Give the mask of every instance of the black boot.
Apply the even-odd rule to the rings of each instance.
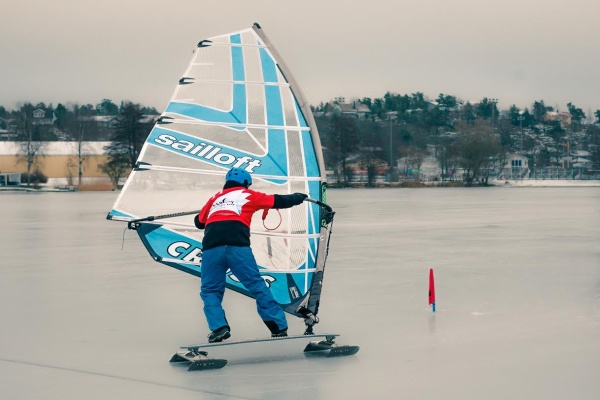
[[[287,332],[287,328],[282,330],[281,330],[277,332],[272,332],[271,337],[275,338],[278,337],[286,337],[288,336]]]
[[[211,343],[221,342],[231,336],[230,331],[230,327],[226,325],[216,330],[211,332],[208,336],[208,342]]]
[[[268,327],[271,332],[271,337],[284,337],[288,336],[287,333],[287,327],[282,329],[273,321],[269,320],[270,321],[263,321],[267,327]]]

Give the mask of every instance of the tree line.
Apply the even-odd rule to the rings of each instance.
[[[111,143],[105,149],[109,161],[100,167],[112,179],[115,187],[118,183],[119,179],[133,167],[146,138],[159,115],[156,109],[127,101],[123,102],[118,106],[109,99],[104,99],[96,105],[58,104],[55,108],[51,104],[39,103],[35,104],[27,102],[20,105],[10,112],[0,105],[0,129],[6,131],[5,139],[16,141],[20,147],[19,162],[27,165],[26,181],[28,186],[32,184],[32,180],[44,180],[43,176],[39,171],[39,166],[46,144],[53,141],[70,141],[76,143],[76,166],[80,185],[83,173],[83,163],[89,155],[85,143],[89,141],[107,141]]]
[[[377,174],[387,174],[391,181],[397,180],[408,171],[419,171],[426,157],[433,155],[440,165],[442,179],[451,177],[459,168],[467,185],[487,180],[494,169],[503,164],[508,154],[517,151],[531,158],[532,163],[540,166],[549,165],[565,154],[565,141],[572,148],[589,151],[591,160],[600,166],[600,109],[593,113],[595,119],[591,124],[583,110],[570,102],[567,106],[571,121],[570,125],[546,117],[556,109],[545,104],[543,100],[534,101],[530,108],[521,109],[513,104],[506,110],[498,110],[497,99],[484,98],[477,103],[463,102],[453,95],[441,94],[433,101],[426,98],[423,93],[399,94],[389,92],[380,98],[361,98],[348,103],[340,98],[312,107],[322,143],[327,168],[335,173],[340,183],[347,185],[357,169],[366,171],[369,185],[373,185]],[[43,152],[43,142],[61,140],[75,141],[81,144],[78,151],[79,180],[82,174],[81,164],[87,155],[82,144],[86,141],[110,141],[110,145],[105,148],[109,160],[102,167],[115,184],[134,166],[144,142],[159,114],[156,109],[131,102],[123,102],[118,106],[109,99],[104,99],[96,105],[59,104],[55,107],[41,103],[23,103],[10,112],[0,105],[0,128],[13,133],[13,139],[21,144],[21,161],[26,164],[29,178]],[[539,138],[548,138],[550,145],[540,146]],[[363,113],[358,111],[357,104],[362,106]],[[400,158],[403,164],[395,165]]]
[[[346,103],[344,99],[336,99],[328,103],[322,103],[313,108],[322,143],[327,166],[334,171],[340,184],[347,185],[358,168],[366,173],[368,185],[373,185],[376,174],[387,173],[391,181],[398,180],[400,175],[419,171],[425,158],[431,155],[435,157],[442,171],[441,178],[452,178],[458,169],[462,172],[461,178],[468,186],[480,181],[486,183],[491,174],[503,167],[509,153],[519,153],[530,158],[530,165],[545,166],[554,165],[572,149],[589,151],[592,162],[600,167],[600,110],[593,112],[594,120],[591,124],[583,110],[569,101],[567,108],[570,118],[570,124],[560,119],[554,108],[545,104],[543,100],[533,102],[531,108],[522,109],[512,104],[508,110],[498,110],[497,99],[484,98],[477,103],[463,102],[451,95],[441,94],[433,101],[427,99],[422,93],[404,94],[394,94],[389,92],[380,98],[363,98]],[[361,114],[356,105],[367,105],[368,113]],[[400,158],[403,165],[395,165]]]

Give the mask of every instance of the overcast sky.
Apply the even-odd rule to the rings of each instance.
[[[370,1],[344,0],[291,1],[277,0],[172,0],[166,1],[144,0],[7,0],[0,10],[0,104],[12,110],[17,102],[76,103],[97,103],[106,98],[114,101],[129,100],[164,109],[199,40],[250,27],[255,22],[259,22],[299,82],[309,101],[314,104],[341,96],[351,99],[357,97],[381,97],[388,91],[407,95],[419,91],[434,100],[441,93],[454,95],[463,100],[477,101],[485,97],[498,99],[500,109],[515,105],[529,108],[534,100],[544,100],[546,104],[566,111],[567,102],[572,102],[587,114],[600,108],[600,0],[374,0]]]

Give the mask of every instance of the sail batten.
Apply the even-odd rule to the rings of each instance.
[[[244,124],[229,122],[226,126],[233,128],[239,128],[274,129],[286,130],[290,129],[294,129],[304,131],[310,131],[310,128],[305,126],[288,126],[280,125],[282,126],[259,124]],[[168,122],[164,123],[165,125],[178,124],[200,125],[215,126],[223,126],[223,122],[217,122],[198,120],[194,120],[171,118]],[[188,101],[192,104],[192,99]]]
[[[218,84],[223,83],[242,84],[253,85],[266,86],[283,87],[287,87],[291,86],[287,83],[275,82],[262,82],[258,81],[240,80],[217,80],[199,79],[195,79],[192,83],[209,83]],[[193,65],[199,65],[198,63]]]
[[[312,113],[299,87],[272,44],[257,24],[249,29],[210,38],[199,43],[165,110],[146,139],[136,166],[109,214],[108,219],[127,222],[136,232],[154,260],[189,274],[201,277],[202,243],[203,231],[195,228],[191,215],[182,215],[181,211],[198,209],[215,193],[222,189],[226,172],[233,167],[245,169],[253,175],[253,190],[271,194],[305,193],[312,199],[325,203],[325,172],[320,141]],[[289,313],[305,318],[307,312],[317,314],[330,230],[321,207],[310,201],[290,209],[267,213],[263,219],[256,215],[251,224],[252,248],[263,278],[279,304]],[[231,290],[251,296],[232,274],[228,274],[226,286]]]
[[[140,170],[145,170],[149,171],[153,170],[158,171],[166,171],[197,174],[220,175],[225,176],[227,171],[216,172],[214,171],[201,169],[183,168],[171,166],[164,166],[147,164],[139,167]],[[317,176],[286,176],[285,179],[291,181],[320,182],[321,178]],[[271,175],[253,174],[254,177],[258,179],[282,179],[281,175]]]

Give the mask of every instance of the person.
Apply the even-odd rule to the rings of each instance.
[[[287,336],[287,321],[283,310],[276,301],[261,276],[250,245],[250,225],[253,214],[259,210],[272,208],[283,209],[299,205],[307,198],[307,194],[299,193],[284,195],[275,194],[271,195],[249,189],[252,183],[252,177],[245,169],[233,168],[227,172],[223,189],[208,200],[194,220],[195,227],[206,230],[202,242],[203,250],[201,272],[201,290],[200,295],[204,304],[204,312],[211,332],[208,336],[209,343],[220,342],[232,336],[222,304],[225,289],[226,273],[229,268],[256,300],[258,313],[270,331],[272,337]]]

